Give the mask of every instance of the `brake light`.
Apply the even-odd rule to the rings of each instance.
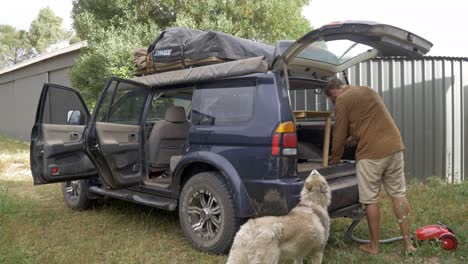
[[[287,133],[283,135],[283,141],[282,146],[288,148],[296,148],[297,146],[297,137],[295,133]]]
[[[294,122],[289,121],[285,122],[279,124],[275,130],[272,140],[272,155],[277,156],[281,155],[292,156],[297,154],[297,136],[295,132],[295,126]]]
[[[275,156],[279,155],[280,151],[280,134],[275,134],[273,135],[272,146],[272,155],[276,155]]]

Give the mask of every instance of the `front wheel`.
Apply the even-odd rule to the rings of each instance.
[[[65,203],[69,208],[76,210],[83,210],[87,209],[93,205],[94,200],[89,199],[88,195],[89,185],[88,180],[76,180],[72,181],[63,182],[61,188]]]
[[[218,172],[204,172],[191,177],[184,186],[180,197],[179,208],[179,220],[184,234],[194,246],[204,251],[216,254],[226,253],[231,247],[234,237],[240,226],[240,219],[236,217],[235,206],[230,190],[223,176]]]

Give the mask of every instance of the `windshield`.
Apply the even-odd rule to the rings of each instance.
[[[340,65],[353,58],[359,55],[374,49],[371,47],[363,44],[348,40],[335,40],[333,41],[326,41],[328,42],[320,41],[314,42],[301,52],[297,57],[304,59],[318,61],[334,65]]]

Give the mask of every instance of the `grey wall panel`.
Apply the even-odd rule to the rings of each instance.
[[[15,134],[17,138],[25,140],[29,140],[30,138],[31,129],[33,125],[38,102],[44,83],[48,81],[48,73],[44,73],[17,80],[15,83],[15,94],[14,98],[15,106],[15,121],[16,119],[15,129],[16,133]]]
[[[31,76],[56,70],[71,67],[79,57],[80,52],[81,51],[77,50],[64,54],[33,64],[32,64],[20,69],[0,75],[0,84],[7,82],[24,78]]]
[[[69,87],[71,87],[71,83],[68,76],[69,70],[71,68],[67,67],[69,68],[56,69],[58,70],[50,71],[49,74],[49,83],[52,83],[61,85]]]
[[[468,135],[467,129],[468,123],[468,110],[466,106],[468,102],[468,95],[465,91],[468,87],[468,60],[463,58],[427,57],[421,60],[410,60],[399,58],[387,58],[375,59],[361,63],[346,71],[350,84],[361,85],[367,85],[378,91],[400,130],[406,147],[405,154],[405,172],[409,177],[425,178],[431,176],[446,177],[449,182],[458,182],[464,179],[468,173],[465,168],[468,161],[468,151],[465,147],[465,141]],[[307,94],[307,110],[332,110],[329,102],[323,101],[326,97],[313,95],[310,90]],[[296,109],[304,107],[298,91],[293,101],[297,102]]]
[[[462,180],[466,180],[468,172],[468,147],[465,146],[468,141],[468,85],[468,62],[464,61],[461,65],[461,81],[460,85],[462,88],[461,92],[462,94],[461,99],[463,103],[462,106],[462,110],[463,116],[462,114],[461,122],[463,122],[462,131],[462,135],[463,135],[461,143],[464,148],[462,153],[463,157],[463,168]]]
[[[8,82],[10,83],[0,84],[0,133],[6,135],[13,137],[15,136],[15,119],[14,115],[15,111],[15,106],[14,101],[15,99],[14,92],[15,82]]]

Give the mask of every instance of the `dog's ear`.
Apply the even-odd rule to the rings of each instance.
[[[327,183],[325,182],[321,182],[320,187],[320,191],[323,193],[327,193],[329,191],[329,187]]]
[[[312,170],[310,174],[309,175],[309,176],[314,175],[320,175],[320,173],[315,169],[313,170]]]

